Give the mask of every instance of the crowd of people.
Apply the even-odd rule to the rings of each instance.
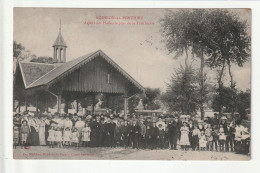
[[[187,120],[182,120],[178,115],[158,116],[154,116],[150,117],[146,116],[132,114],[126,119],[119,115],[112,114],[102,115],[98,115],[78,116],[78,114],[62,114],[56,113],[53,115],[49,114],[34,115],[32,112],[14,113],[13,128],[13,144],[15,149],[18,146],[25,148],[29,146],[44,146],[48,145],[50,148],[59,147],[57,148],[68,147],[120,147],[140,149],[150,149],[195,150],[221,151],[243,153],[249,153],[250,139],[250,134],[249,129],[242,125],[240,120],[228,122],[224,116],[218,121],[201,121],[197,120],[193,117]]]

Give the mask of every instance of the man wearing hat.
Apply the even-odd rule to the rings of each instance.
[[[105,147],[106,145],[105,146],[106,134],[106,125],[108,124],[105,123],[105,119],[103,118],[100,119],[101,122],[100,123],[99,138],[99,146],[101,147]]]
[[[224,133],[226,136],[225,146],[225,150],[228,152],[230,147],[231,147],[231,151],[233,151],[233,147],[231,139],[232,133],[232,131],[233,129],[229,127],[228,123],[227,122],[227,118],[224,116],[222,116],[220,120],[220,125],[223,125]],[[229,145],[231,142],[231,146]]]
[[[99,147],[99,143],[100,143],[99,141],[100,125],[97,121],[96,123],[96,116],[93,116],[92,118],[92,122],[90,123],[91,131],[90,137],[91,141],[91,146],[94,147]]]
[[[16,115],[15,113],[13,120],[13,124],[19,128],[21,127],[21,119],[20,118],[21,116],[18,112]]]
[[[137,124],[137,121],[135,120],[133,120],[133,124],[132,124],[130,132],[131,134],[133,146],[134,150],[135,148],[139,149],[139,137],[141,129],[140,128]]]
[[[114,145],[114,129],[115,131],[114,123],[112,122],[110,117],[107,117],[106,128],[105,145],[107,147],[113,147]]]
[[[123,141],[123,145],[126,149],[128,147],[129,135],[130,128],[128,124],[128,121],[126,120],[125,119],[124,124],[122,127],[122,135]]]
[[[144,124],[144,119],[142,118],[139,120],[140,134],[139,138],[140,148],[144,148],[145,146],[145,140],[146,126]]]
[[[115,116],[116,115],[112,114],[113,116],[111,118],[111,123],[110,121],[111,125],[111,131],[112,137],[111,135],[112,139],[111,137],[111,143],[112,147],[115,147],[116,141],[115,136],[115,132],[117,121],[115,118]]]
[[[149,145],[151,145],[151,149],[156,149],[158,144],[159,134],[159,130],[157,126],[156,125],[156,120],[153,120],[151,130],[151,141],[150,139],[151,144]]]
[[[171,151],[172,149],[177,150],[176,145],[177,147],[178,132],[177,122],[173,119],[172,118],[168,126],[168,137],[170,144]]]

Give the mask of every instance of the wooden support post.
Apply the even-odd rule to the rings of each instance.
[[[28,111],[27,104],[27,97],[25,93],[25,111]]]
[[[68,113],[69,103],[67,99],[65,99],[65,105],[64,112],[67,113]]]
[[[48,96],[46,94],[44,98],[45,104],[45,109],[44,109],[47,114],[48,112]]]
[[[93,93],[92,98],[92,115],[94,115],[95,107],[95,93]]]
[[[38,96],[36,96],[36,115],[38,115]]]
[[[19,100],[19,102],[18,105],[19,103],[18,107],[18,111],[20,114],[21,110],[21,105]]]
[[[76,101],[76,113],[78,113],[79,109],[79,104],[77,99]]]
[[[106,94],[106,108],[109,108],[109,106],[110,94]]]
[[[61,94],[58,94],[57,101],[57,112],[60,113],[61,113]]]
[[[125,94],[124,97],[124,118],[127,119],[127,112],[128,102],[128,98]]]

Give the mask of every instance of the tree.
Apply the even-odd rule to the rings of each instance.
[[[242,67],[245,62],[247,62],[250,55],[251,48],[250,47],[250,38],[247,31],[248,27],[247,21],[241,21],[239,17],[233,13],[226,10],[222,10],[216,9],[218,10],[212,10],[209,14],[210,23],[211,43],[208,48],[207,53],[208,57],[207,62],[209,67],[214,68],[221,69],[218,74],[218,83],[219,91],[221,91],[223,86],[222,79],[224,71],[226,66],[228,66],[228,71],[230,78],[230,87],[233,91],[234,94],[236,85],[233,79],[233,74],[232,76],[231,68],[232,64]],[[231,97],[231,102],[234,106],[234,95],[230,95]],[[235,110],[231,110],[233,116],[234,111]],[[218,112],[221,113],[221,108]]]
[[[250,39],[247,32],[247,21],[242,21],[234,14],[226,10],[214,10],[196,9],[194,10],[180,10],[176,12],[169,11],[161,21],[162,30],[163,37],[165,38],[166,46],[169,52],[170,53],[175,52],[177,57],[183,54],[184,50],[190,50],[192,54],[200,58],[200,72],[199,70],[200,78],[200,90],[199,101],[202,118],[203,119],[204,112],[203,107],[203,103],[205,103],[207,94],[207,89],[205,84],[206,80],[204,72],[205,62],[210,67],[220,69],[220,72],[218,76],[218,83],[220,90],[223,84],[222,79],[225,67],[227,65],[229,69],[230,83],[231,88],[235,89],[235,83],[231,71],[231,67],[232,63],[241,66],[247,61],[250,54]]]
[[[155,110],[160,108],[160,104],[159,106],[156,102],[156,99],[158,99],[161,93],[159,88],[151,88],[147,87],[145,90],[145,95],[143,96],[142,97],[144,108],[150,110]]]
[[[20,60],[22,53],[25,49],[24,45],[23,47],[21,43],[17,43],[16,41],[13,41],[13,59],[16,61],[20,61]]]
[[[244,119],[247,114],[246,110],[249,109],[250,109],[251,101],[251,91],[248,89],[246,92],[240,91],[237,95],[236,105],[237,111],[240,115],[242,119],[243,118]]]
[[[199,93],[198,88],[198,78],[196,72],[192,67],[193,66],[188,66],[188,68],[184,68],[183,66],[179,67],[172,76],[170,82],[166,84],[168,87],[166,92],[162,95],[161,99],[164,104],[168,106],[169,110],[183,114],[192,114],[196,112],[198,108],[198,97]]]
[[[48,57],[45,56],[41,57],[37,57],[39,58],[35,57],[32,59],[31,58],[31,62],[44,63],[51,64],[55,63],[54,62],[52,57]]]
[[[140,100],[140,95],[138,94],[139,95],[135,95],[128,100],[128,110],[130,114],[135,113],[135,109],[137,106]]]
[[[204,104],[206,101],[206,84],[205,86],[206,79],[206,75],[204,74],[205,60],[205,55],[208,48],[208,44],[210,43],[210,30],[207,29],[210,27],[209,22],[209,14],[208,10],[200,9],[194,10],[180,10],[176,12],[168,11],[165,16],[161,21],[161,25],[162,27],[161,31],[165,39],[167,50],[168,48],[169,53],[175,52],[177,57],[183,54],[185,49],[186,55],[185,63],[186,69],[188,66],[187,60],[188,58],[188,50],[190,50],[192,54],[197,56],[200,60],[200,68],[199,73],[200,79],[199,83],[200,87],[200,91],[198,97],[199,105],[201,113],[201,118],[204,119]]]
[[[235,105],[232,104],[232,97],[234,98],[236,98],[232,96],[236,96],[236,92],[230,88],[228,87],[222,86],[224,87],[218,88],[216,89],[217,93],[213,98],[212,104],[211,108],[212,107],[215,112],[219,112],[222,107],[226,107],[225,108],[224,112],[230,112],[231,109],[235,109]]]

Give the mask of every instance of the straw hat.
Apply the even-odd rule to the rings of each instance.
[[[227,120],[227,117],[223,116],[222,115],[221,120]]]

